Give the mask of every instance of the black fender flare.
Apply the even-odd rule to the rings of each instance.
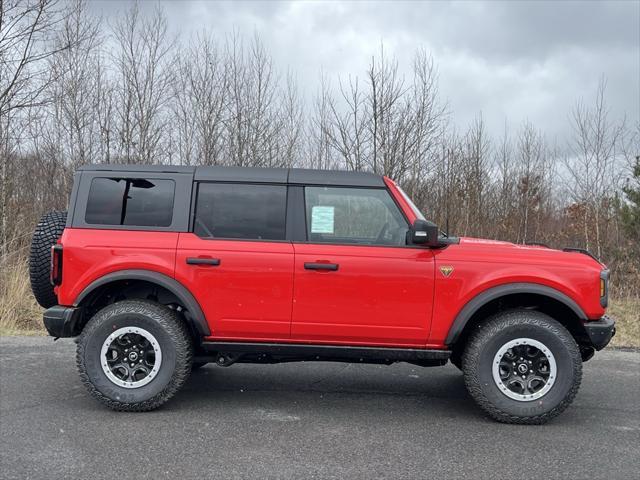
[[[166,289],[172,293],[183,303],[189,314],[190,319],[194,325],[199,334],[203,336],[209,336],[210,332],[206,318],[202,309],[196,299],[186,287],[176,280],[164,274],[155,271],[131,269],[112,272],[92,282],[79,294],[74,303],[74,306],[81,306],[82,302],[93,292],[97,289],[110,283],[118,281],[133,280],[140,280],[155,284]]]
[[[456,342],[469,320],[481,307],[494,300],[501,297],[516,294],[533,294],[548,297],[563,304],[574,312],[582,321],[586,321],[587,317],[583,310],[575,301],[565,294],[551,287],[539,284],[531,283],[514,283],[497,286],[487,289],[477,295],[468,302],[465,305],[456,317],[445,340],[445,344],[450,346]]]

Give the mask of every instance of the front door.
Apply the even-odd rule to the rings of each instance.
[[[204,311],[213,337],[218,339],[257,340],[283,341],[289,339],[290,331],[294,255],[292,244],[285,239],[286,186],[231,183],[199,183],[195,210],[193,233],[181,233],[178,239],[175,278],[189,287]]]
[[[291,331],[292,340],[361,345],[425,346],[428,337],[432,311],[434,283],[434,258],[430,249],[405,245],[409,225],[385,188],[305,187],[305,202],[307,243],[294,243],[295,255],[294,298]]]

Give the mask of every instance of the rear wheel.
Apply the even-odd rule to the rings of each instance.
[[[480,327],[470,338],[462,358],[462,366],[467,389],[478,405],[493,418],[504,423],[542,424],[564,411],[573,400],[580,386],[582,371],[582,362],[579,348],[572,336],[562,325],[548,316],[539,312],[526,310],[516,310],[499,314]]]
[[[145,411],[155,409],[170,399],[186,381],[191,370],[192,344],[188,331],[174,311],[162,305],[142,300],[127,300],[110,305],[101,310],[88,322],[79,339],[77,350],[77,363],[81,378],[92,396],[112,409],[122,411]]]

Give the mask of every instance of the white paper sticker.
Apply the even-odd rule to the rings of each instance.
[[[312,209],[311,233],[323,233],[334,234],[334,206],[314,206]]]

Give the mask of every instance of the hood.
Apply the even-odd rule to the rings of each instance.
[[[489,248],[501,247],[504,248],[513,248],[527,250],[536,250],[559,251],[559,250],[548,247],[543,244],[518,244],[506,241],[486,239],[470,237],[460,237],[460,244]]]
[[[473,258],[477,261],[483,260],[508,263],[540,263],[547,264],[551,263],[564,264],[575,266],[580,265],[602,268],[603,265],[587,252],[583,250],[575,250],[567,251],[550,248],[541,244],[525,245],[505,241],[466,237],[461,237],[459,245],[454,245],[444,250],[449,250],[453,255],[462,254],[468,259]]]

